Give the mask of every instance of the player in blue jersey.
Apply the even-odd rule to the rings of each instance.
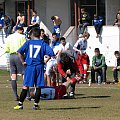
[[[41,91],[41,87],[44,86],[44,65],[50,58],[50,57],[54,56],[54,54],[52,48],[49,47],[44,41],[39,39],[40,37],[41,32],[39,28],[33,28],[30,33],[31,40],[27,41],[26,42],[18,51],[18,54],[22,63],[27,65],[26,66],[24,76],[23,88],[20,96],[20,100],[17,106],[13,108],[16,110],[21,109],[23,109],[23,105],[24,99],[25,99],[27,94],[27,89],[28,91],[29,87],[33,87],[35,84],[36,88],[35,101],[33,109],[35,110],[39,109],[39,105],[38,105],[40,97]],[[44,55],[50,56],[44,61]],[[23,57],[25,53],[26,58],[24,62],[24,60]]]

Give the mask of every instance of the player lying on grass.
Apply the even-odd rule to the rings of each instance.
[[[26,66],[24,74],[24,79],[22,91],[20,95],[20,100],[17,106],[13,108],[16,110],[21,109],[23,109],[23,103],[25,99],[27,94],[27,89],[28,91],[29,87],[33,87],[35,85],[36,87],[35,100],[33,109],[35,110],[39,109],[39,105],[38,105],[40,98],[41,91],[41,87],[44,86],[44,65],[50,58],[50,57],[54,56],[53,50],[42,40],[38,39],[40,38],[40,34],[41,32],[39,28],[33,28],[30,33],[31,40],[25,42],[25,44],[18,50],[18,54],[22,63],[22,64],[26,64]],[[44,60],[44,55],[48,55],[49,56],[48,59],[47,58],[45,62]],[[26,58],[24,62],[24,60],[23,57],[25,53]]]

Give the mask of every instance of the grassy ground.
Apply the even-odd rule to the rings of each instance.
[[[81,84],[77,85],[76,90],[76,94],[75,99],[63,100],[55,100],[41,101],[41,110],[35,111],[31,110],[31,109],[33,105],[33,101],[29,102],[25,100],[24,106],[24,110],[20,110],[20,111],[13,110],[13,108],[17,103],[14,99],[12,92],[10,83],[9,78],[9,73],[5,71],[0,71],[0,120],[49,120],[119,120],[120,118],[120,112],[119,114],[120,108],[120,88],[116,85],[101,85],[99,86],[95,84],[89,87],[88,87],[87,83],[86,85]],[[110,68],[107,73],[107,78],[108,80],[112,80],[112,73]],[[19,92],[21,91],[21,86],[22,82],[19,80],[18,82]]]

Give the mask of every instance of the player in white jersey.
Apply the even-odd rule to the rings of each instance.
[[[91,35],[87,32],[85,32],[82,37],[78,39],[78,40],[75,44],[73,48],[77,53],[78,57],[77,62],[77,64],[79,68],[80,73],[84,75],[83,78],[84,78],[84,82],[86,82],[87,74],[87,72],[89,64],[89,57],[86,53],[87,45],[87,40],[90,36]]]

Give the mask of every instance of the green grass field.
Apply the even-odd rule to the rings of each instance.
[[[78,84],[76,88],[76,94],[75,99],[59,100],[48,100],[46,101],[44,100],[40,102],[41,110],[36,111],[32,111],[33,101],[27,102],[29,101],[25,101],[24,106],[24,110],[13,110],[13,108],[17,103],[14,99],[9,79],[9,73],[5,71],[0,70],[0,120],[119,120],[120,118],[120,87],[117,86],[119,85],[100,85],[94,84],[89,87],[88,84]],[[107,80],[112,80],[112,73],[111,69],[108,69],[107,76]],[[18,88],[19,94],[21,91],[22,81],[19,79],[18,81],[18,85],[19,89]]]

